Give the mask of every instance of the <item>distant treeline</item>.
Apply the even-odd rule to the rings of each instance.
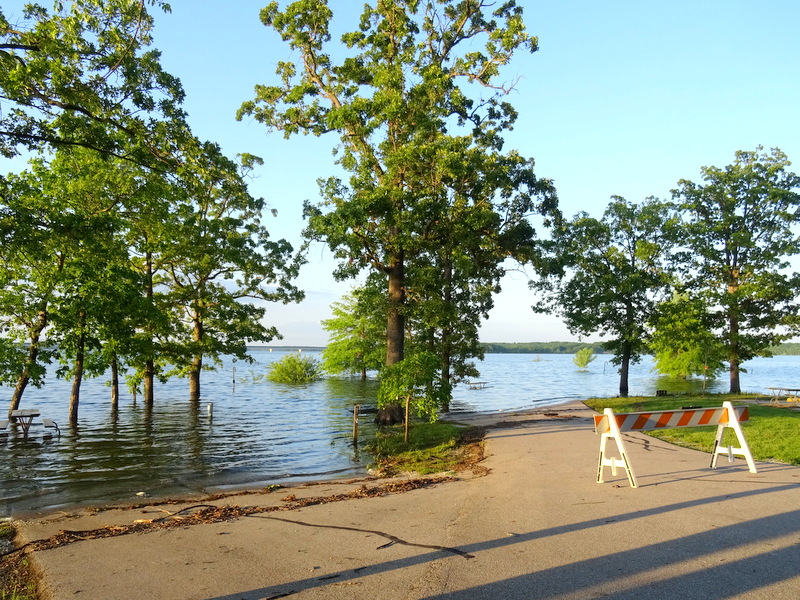
[[[775,347],[770,349],[773,355],[800,355],[800,343],[796,342],[787,342]]]
[[[486,353],[519,353],[542,354],[573,354],[584,348],[588,347],[598,354],[604,353],[603,345],[599,342],[595,343],[565,342],[554,341],[554,342],[501,343],[483,343],[482,345]]]
[[[584,348],[589,347],[597,354],[605,353],[601,342],[594,343],[564,342],[555,341],[550,342],[504,343],[482,343],[486,353],[518,353],[541,354],[573,354]],[[771,349],[772,355],[800,355],[800,342],[787,342]]]

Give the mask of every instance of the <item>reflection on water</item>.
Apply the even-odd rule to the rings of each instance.
[[[353,404],[373,405],[377,383],[370,381],[330,379],[299,387],[275,384],[263,380],[266,365],[284,353],[255,352],[256,365],[226,364],[217,373],[204,373],[203,399],[198,406],[188,402],[187,381],[170,381],[157,389],[155,409],[148,413],[141,404],[124,397],[117,412],[110,409],[109,392],[102,379],[87,382],[82,394],[79,426],[71,430],[67,425],[69,383],[53,380],[43,389],[26,392],[23,406],[39,408],[43,416],[54,418],[62,427],[61,437],[45,434],[40,424],[33,425],[29,439],[13,433],[0,439],[0,516],[66,505],[95,504],[135,499],[138,492],[159,496],[246,485],[262,485],[294,479],[324,478],[362,474],[369,457],[351,444]],[[578,371],[568,355],[502,355],[489,355],[479,368],[489,387],[477,391],[458,386],[451,407],[454,419],[463,412],[495,412],[542,406],[586,397],[616,395],[619,381],[616,370],[602,354],[586,371]],[[800,357],[779,357],[752,361],[742,380],[744,390],[764,392],[767,386],[800,386]],[[649,361],[631,368],[631,394],[653,394],[656,389],[699,391],[702,381],[676,383],[653,375]],[[368,437],[373,431],[370,414],[364,414],[360,423],[361,436]],[[712,391],[724,391],[728,383],[725,379],[708,384]]]

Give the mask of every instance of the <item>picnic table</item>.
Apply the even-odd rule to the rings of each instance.
[[[766,387],[772,394],[774,401],[778,401],[780,397],[784,396],[791,397],[795,397],[800,395],[800,388],[776,387]]]
[[[25,436],[27,436],[34,417],[39,417],[41,413],[38,409],[18,409],[10,412],[9,416],[17,420],[22,429]]]
[[[469,389],[481,389],[485,388],[488,383],[489,382],[483,381],[470,381],[472,382],[467,382]]]

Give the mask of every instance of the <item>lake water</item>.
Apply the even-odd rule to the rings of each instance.
[[[267,364],[284,356],[285,352],[254,351],[255,365],[227,362],[219,371],[203,373],[201,402],[198,408],[188,402],[188,381],[175,379],[158,386],[152,414],[123,393],[117,413],[111,411],[108,388],[103,378],[86,381],[82,389],[79,425],[74,430],[67,426],[70,383],[53,379],[44,388],[26,390],[22,408],[35,408],[61,425],[61,437],[48,435],[35,423],[27,440],[18,434],[0,435],[0,517],[68,506],[137,500],[137,493],[162,496],[303,480],[363,475],[371,457],[352,444],[352,405],[373,405],[376,381],[329,379],[302,386],[277,385],[263,379]],[[598,355],[587,371],[578,371],[569,355],[491,354],[478,366],[487,388],[474,391],[458,385],[451,408],[451,419],[467,413],[509,411],[546,406],[589,397],[615,396],[618,392],[618,372],[605,355]],[[767,386],[800,386],[800,356],[781,356],[751,361],[741,379],[744,391],[766,393]],[[655,376],[648,359],[630,369],[630,395],[653,395],[658,388],[676,391],[700,390],[702,381],[678,383]],[[375,431],[370,413],[360,419],[361,436],[364,440]],[[714,391],[727,391],[727,375],[707,387]],[[4,402],[10,400],[11,388],[0,388],[6,392]],[[213,404],[211,417],[206,405]]]

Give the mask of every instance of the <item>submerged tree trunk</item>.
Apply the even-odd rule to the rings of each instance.
[[[86,317],[85,312],[81,311],[79,315],[79,336],[75,356],[73,382],[70,396],[69,419],[71,425],[77,425],[80,396],[80,391],[84,369],[85,349],[85,333]]]
[[[155,369],[153,356],[149,355],[145,360],[143,376],[143,392],[145,409],[152,410],[154,403],[154,379]],[[153,287],[152,254],[148,251],[146,255],[146,281],[145,296],[152,307],[154,294]],[[150,346],[147,352],[152,353],[153,349],[153,333],[152,326],[148,326],[147,330],[150,336]]]
[[[196,355],[193,357],[189,377],[189,388],[190,400],[195,403],[200,402],[200,376],[202,368],[202,355]]]
[[[190,401],[197,403],[200,401],[201,392],[200,387],[200,378],[202,367],[203,357],[201,353],[197,353],[193,356],[189,376],[189,389]],[[204,325],[199,315],[196,311],[193,317],[193,339],[197,346],[201,348],[204,337]]]
[[[48,315],[46,309],[41,309],[38,314],[36,326],[30,331],[28,354],[24,365],[22,371],[18,377],[11,400],[9,410],[9,417],[11,412],[19,408],[23,394],[30,380],[31,369],[37,362],[40,349],[40,337],[48,322]]]
[[[154,372],[155,374],[154,361],[149,357],[145,362],[143,377],[143,394],[145,407],[148,409],[152,409],[154,404]]]
[[[118,408],[119,398],[119,367],[116,354],[112,354],[110,362],[111,374],[111,404],[113,409]]]

